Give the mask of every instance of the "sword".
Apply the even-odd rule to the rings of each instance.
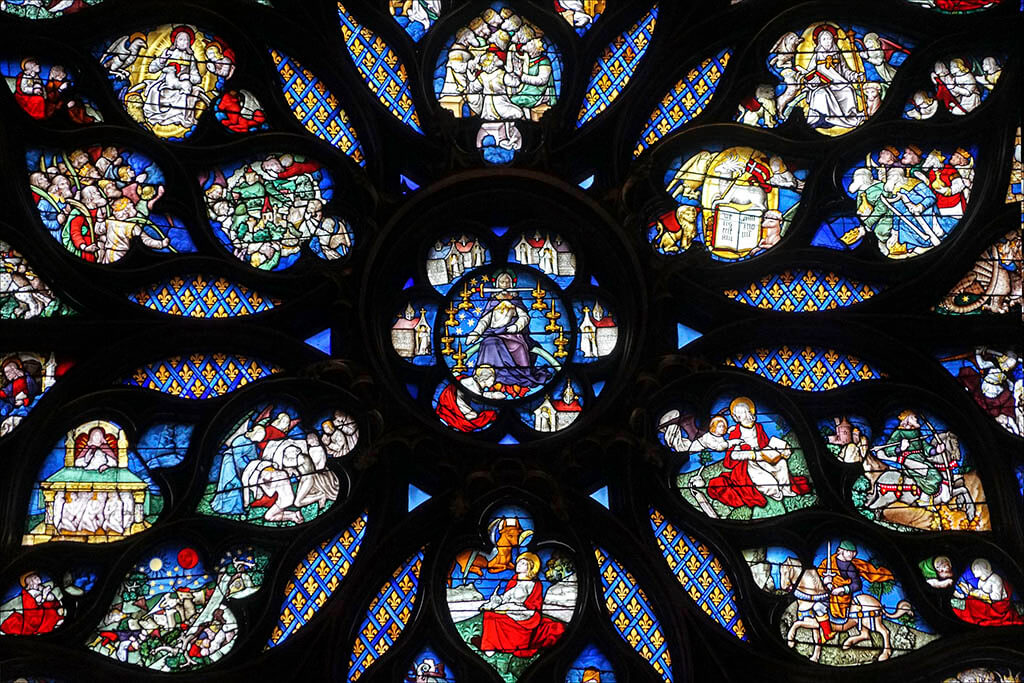
[[[934,246],[938,246],[942,240],[933,232],[933,230],[921,216],[910,216],[896,209],[888,199],[883,195],[879,195],[879,199],[896,215],[907,221],[911,228],[921,237],[929,241]],[[914,225],[914,220],[919,221],[920,229]]]

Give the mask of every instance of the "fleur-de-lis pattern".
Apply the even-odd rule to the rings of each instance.
[[[766,275],[740,288],[723,290],[724,295],[746,305],[762,309],[793,313],[814,312],[848,307],[868,300],[880,291],[881,287],[842,276],[834,272],[810,269],[783,271]]]
[[[123,380],[123,384],[153,390],[179,398],[199,400],[219,397],[234,391],[250,383],[282,371],[280,367],[262,360],[246,356],[221,353],[204,354],[199,353],[186,356],[175,356],[141,366]]]
[[[628,84],[644,56],[652,38],[658,14],[658,8],[655,4],[643,18],[620,35],[606,47],[593,69],[591,76],[577,120],[578,127],[595,118],[616,100]]]
[[[232,282],[223,277],[196,274],[175,276],[129,294],[129,300],[154,311],[169,315],[197,318],[218,319],[253,315],[271,310],[281,303],[278,299],[268,297],[241,284]]]
[[[852,383],[885,378],[885,374],[875,366],[855,356],[834,350],[807,346],[800,348],[785,345],[777,348],[760,348],[750,352],[739,353],[726,358],[723,364],[749,371],[784,387],[811,392],[829,391]]]

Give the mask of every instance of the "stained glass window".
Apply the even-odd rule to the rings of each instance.
[[[906,0],[854,3],[723,0],[697,3],[608,0],[231,0],[186,4],[162,0],[0,0],[0,176],[5,184],[0,244],[0,677],[4,680],[320,680],[421,683],[582,683],[783,680],[1015,681],[1024,679],[1024,273],[1020,94],[1024,5],[1008,0]]]

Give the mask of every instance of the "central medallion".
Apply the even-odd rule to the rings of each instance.
[[[456,282],[449,293],[446,306],[441,312],[436,330],[439,351],[452,376],[462,389],[481,399],[494,400],[520,399],[540,392],[551,383],[574,348],[574,322],[570,310],[563,301],[558,285],[546,277],[525,267],[507,266],[476,269]],[[551,246],[545,255],[554,270],[557,251]]]

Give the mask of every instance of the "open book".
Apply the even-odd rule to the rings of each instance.
[[[711,247],[713,251],[727,251],[741,253],[748,252],[754,249],[760,241],[760,225],[762,213],[761,209],[752,209],[745,211],[740,211],[725,205],[721,205],[715,208],[711,228]]]

